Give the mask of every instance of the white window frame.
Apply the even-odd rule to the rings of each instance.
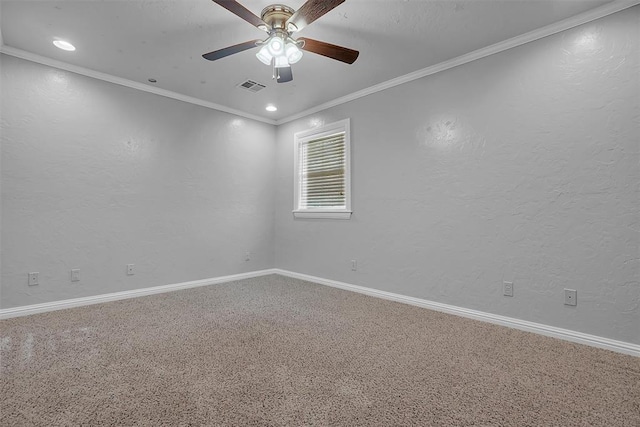
[[[350,219],[352,213],[351,206],[351,169],[350,138],[350,119],[346,119],[340,121],[319,127],[295,133],[294,138],[294,207],[293,214],[295,218],[332,219]],[[325,137],[340,132],[345,132],[345,209],[300,208],[301,183],[301,179],[299,167],[299,161],[300,145],[314,139]]]

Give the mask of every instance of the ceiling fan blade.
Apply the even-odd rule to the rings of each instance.
[[[202,55],[205,59],[212,61],[220,59],[233,54],[237,53],[256,47],[256,43],[261,42],[260,38],[255,40],[249,41],[232,46],[221,49],[207,53]]]
[[[304,43],[301,49],[331,58],[340,61],[350,64],[353,64],[359,55],[358,51],[332,44],[307,38],[298,38],[297,41],[303,41]]]
[[[236,1],[232,0],[213,0],[213,1],[226,9],[244,20],[257,27],[267,32],[268,28],[266,23],[260,18],[247,9]]]
[[[288,67],[276,68],[277,72],[277,83],[285,83],[293,80],[292,71],[290,66]]]
[[[296,27],[295,31],[300,30],[344,2],[346,0],[307,0],[287,21],[285,28],[289,28],[288,24],[292,24]]]

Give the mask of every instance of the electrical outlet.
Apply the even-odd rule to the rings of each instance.
[[[572,306],[576,306],[577,304],[577,290],[568,289],[564,289],[565,295],[565,299],[564,304],[567,305]]]
[[[28,285],[30,286],[34,286],[39,285],[39,272],[30,272],[32,273],[28,273]]]
[[[251,253],[248,251],[246,251],[245,254],[245,262],[247,262],[251,260]]]
[[[80,281],[80,270],[78,269],[72,269],[71,272],[71,282],[76,282]]]
[[[357,260],[351,260],[351,270],[353,271],[357,271]]]
[[[127,264],[127,271],[126,269],[127,275],[133,275],[135,274],[134,269],[134,264]]]
[[[503,281],[503,295],[506,296],[513,297],[514,287],[514,286],[513,282]]]

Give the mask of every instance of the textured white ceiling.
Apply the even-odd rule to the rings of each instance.
[[[609,2],[609,0],[482,0],[460,1],[398,0],[349,0],[296,34],[359,50],[361,55],[352,66],[310,53],[293,66],[294,82],[279,85],[271,79],[271,69],[254,58],[257,50],[250,50],[213,62],[203,60],[201,54],[248,40],[265,37],[264,33],[209,0],[137,1],[110,0],[56,1],[1,1],[1,24],[4,45],[145,84],[150,77],[157,79],[155,86],[262,117],[277,120],[360,90],[516,36],[575,15]],[[267,85],[266,89],[254,94],[235,87],[247,78]],[[246,0],[240,2],[257,15],[273,0]],[[60,51],[51,44],[54,38],[69,40],[78,48],[75,52]],[[287,0],[286,4],[297,10],[305,0]],[[269,103],[275,103],[280,110],[271,114],[263,109]]]

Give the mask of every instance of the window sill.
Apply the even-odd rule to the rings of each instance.
[[[294,218],[307,219],[340,219],[347,220],[351,218],[352,211],[342,210],[294,210],[293,213]]]

